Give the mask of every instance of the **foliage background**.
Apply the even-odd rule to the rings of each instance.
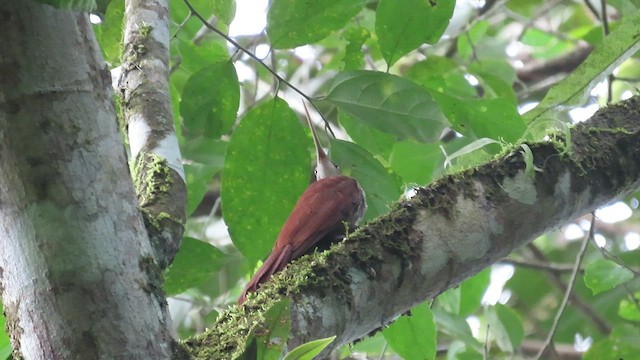
[[[336,135],[321,138],[345,174],[356,177],[367,193],[369,208],[364,221],[385,213],[393,201],[444,174],[484,162],[521,140],[540,140],[550,131],[565,132],[568,126],[587,117],[599,107],[636,94],[640,68],[636,52],[640,0],[609,0],[604,13],[601,1],[506,1],[338,0],[324,1],[274,0],[269,4],[265,32],[233,38],[296,89],[276,79],[265,67],[205,27],[182,0],[171,0],[171,98],[187,176],[189,223],[180,253],[166,275],[166,290],[178,332],[183,338],[205,330],[219,313],[235,301],[246,279],[270,250],[281,226],[311,177],[312,143],[301,114],[303,97],[311,100]],[[520,358],[535,353],[548,333],[567,284],[582,239],[587,235],[591,219],[584,216],[514,252],[507,260],[483,271],[429,303],[421,304],[376,335],[341,350],[341,358],[358,353],[409,359],[440,358],[445,359]],[[583,355],[587,359],[617,358],[632,359],[640,350],[640,288],[638,281],[640,234],[637,196],[632,196],[597,214],[594,241],[588,249],[573,292],[574,297],[561,318],[554,339],[561,356]],[[94,30],[116,79],[120,63],[124,0],[111,0]],[[195,10],[225,34],[235,17],[235,0],[192,0]],[[541,101],[555,83],[555,97],[548,97],[535,112],[520,116]],[[575,71],[578,64],[595,48],[583,69]],[[1,356],[8,356],[8,339],[4,339]],[[323,129],[320,116],[314,111],[314,122]],[[558,82],[569,73],[572,81]]]

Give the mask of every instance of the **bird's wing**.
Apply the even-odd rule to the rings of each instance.
[[[315,246],[317,242],[329,233],[337,232],[343,234],[346,229],[344,222],[349,222],[353,212],[361,201],[362,193],[355,179],[345,176],[336,176],[319,180],[311,184],[300,197],[292,212],[282,228],[276,242],[275,249],[288,245],[292,246],[291,258],[287,262],[300,256]]]

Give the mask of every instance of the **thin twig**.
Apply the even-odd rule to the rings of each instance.
[[[384,345],[380,354],[379,360],[383,360],[388,346],[388,342],[386,341],[385,340]]]
[[[558,326],[561,317],[568,303],[582,262],[590,239],[593,239],[595,227],[595,213],[592,213],[592,221],[588,236],[582,241],[581,246],[576,258],[573,271],[570,278],[564,297],[556,314],[552,325],[543,346],[540,349],[535,359],[540,359],[543,354],[550,348],[553,349],[553,343],[552,341]]]
[[[514,265],[520,267],[533,269],[545,271],[553,273],[565,273],[573,271],[573,264],[564,264],[552,263],[534,262],[522,260],[511,259],[507,258],[502,260],[501,263]],[[581,273],[585,270],[581,269],[579,270]]]
[[[614,254],[610,252],[610,251],[603,247],[598,246],[594,239],[593,241],[595,246],[596,246],[603,256],[605,258],[612,261],[621,266],[625,268],[634,274],[635,277],[640,277],[640,272],[637,270],[627,265],[624,261]]]
[[[241,50],[249,56],[260,64],[280,82],[284,83],[307,100],[312,103],[312,98],[307,95],[296,87],[283,78],[274,70],[267,65],[258,57],[226,34],[207,22],[207,20],[201,15],[195,9],[192,5],[189,0],[184,0],[191,13],[195,16],[208,28],[223,38],[230,43],[235,47]]]
[[[486,329],[485,339],[483,349],[483,360],[488,360],[489,344],[490,324],[487,324]]]
[[[609,28],[607,12],[607,7],[606,0],[601,0],[602,13],[602,17],[603,29],[605,37],[608,36],[610,31]],[[607,81],[607,105],[611,104],[612,100],[612,85],[615,78],[613,74],[609,74]]]
[[[189,0],[184,0],[192,15],[196,16],[206,27],[220,36],[235,47],[239,49],[257,62],[262,66],[273,76],[278,80],[278,84],[283,83],[310,102],[313,107],[317,109],[317,108],[313,102],[313,99],[281,76],[261,59],[226,34],[207,22],[207,20],[195,10]],[[335,137],[334,133],[326,119],[321,116],[324,121],[326,126],[331,134]]]

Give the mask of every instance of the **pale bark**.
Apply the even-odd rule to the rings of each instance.
[[[130,147],[135,188],[158,264],[163,268],[169,265],[178,251],[186,220],[186,188],[184,170],[174,126],[169,89],[169,17],[167,0],[126,0],[124,42],[125,47],[119,89],[123,98],[122,105]]]
[[[30,359],[161,359],[170,357],[172,341],[168,328],[165,300],[160,290],[160,276],[137,204],[114,111],[109,71],[102,59],[86,14],[60,10],[30,1],[2,1],[0,6],[0,167],[0,280],[4,309],[15,355]]]
[[[508,155],[479,167],[443,178],[425,188],[419,188],[413,198],[398,203],[390,213],[371,222],[324,254],[315,254],[292,263],[269,282],[241,308],[234,308],[221,316],[210,332],[187,344],[194,350],[204,344],[212,344],[222,357],[242,351],[245,337],[252,327],[262,322],[263,311],[284,295],[292,296],[292,327],[288,345],[289,349],[311,340],[338,335],[327,351],[360,338],[392,321],[418,303],[434,297],[503,258],[516,248],[578,216],[611,202],[637,189],[640,184],[640,96],[600,111],[590,120],[572,129],[569,145],[561,132],[551,136],[553,141],[527,144],[533,155],[534,166],[525,166],[524,148],[516,147]]]

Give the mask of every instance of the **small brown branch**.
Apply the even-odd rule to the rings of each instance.
[[[514,265],[515,266],[532,269],[545,271],[553,273],[560,274],[567,273],[573,271],[573,265],[567,264],[562,264],[547,262],[549,263],[537,262],[538,261],[533,262],[524,260],[520,260],[512,259],[508,258],[501,261],[501,263]],[[584,269],[579,269],[579,273],[583,273]]]
[[[594,238],[595,220],[595,214],[592,212],[592,220],[590,230],[588,236],[585,237],[581,244],[581,247],[577,255],[573,270],[564,296],[559,308],[554,318],[553,322],[546,339],[539,351],[535,359],[539,359],[549,351],[556,353],[553,343],[553,338],[557,329],[560,319],[568,303],[582,262],[588,246],[589,240]]]
[[[535,61],[531,61],[523,68],[518,71],[517,75],[520,80],[528,84],[542,80],[559,73],[568,73],[572,71],[584,61],[593,49],[590,45],[585,44],[581,44],[574,50],[560,57],[550,60],[542,62]]]
[[[591,320],[601,333],[608,334],[611,332],[611,327],[606,320],[597,313],[596,313],[594,309],[575,293],[570,294],[570,302]],[[561,278],[560,274],[552,272],[548,272],[550,282],[560,290],[566,292],[567,286]],[[533,244],[529,244],[527,247],[538,261],[545,262],[547,261],[546,256]]]
[[[585,353],[575,350],[574,346],[570,344],[555,344],[555,351],[556,359],[561,360],[581,360],[584,354]],[[524,355],[529,356],[533,356],[537,354],[543,346],[545,344],[541,341],[529,340],[523,342],[520,348]]]

